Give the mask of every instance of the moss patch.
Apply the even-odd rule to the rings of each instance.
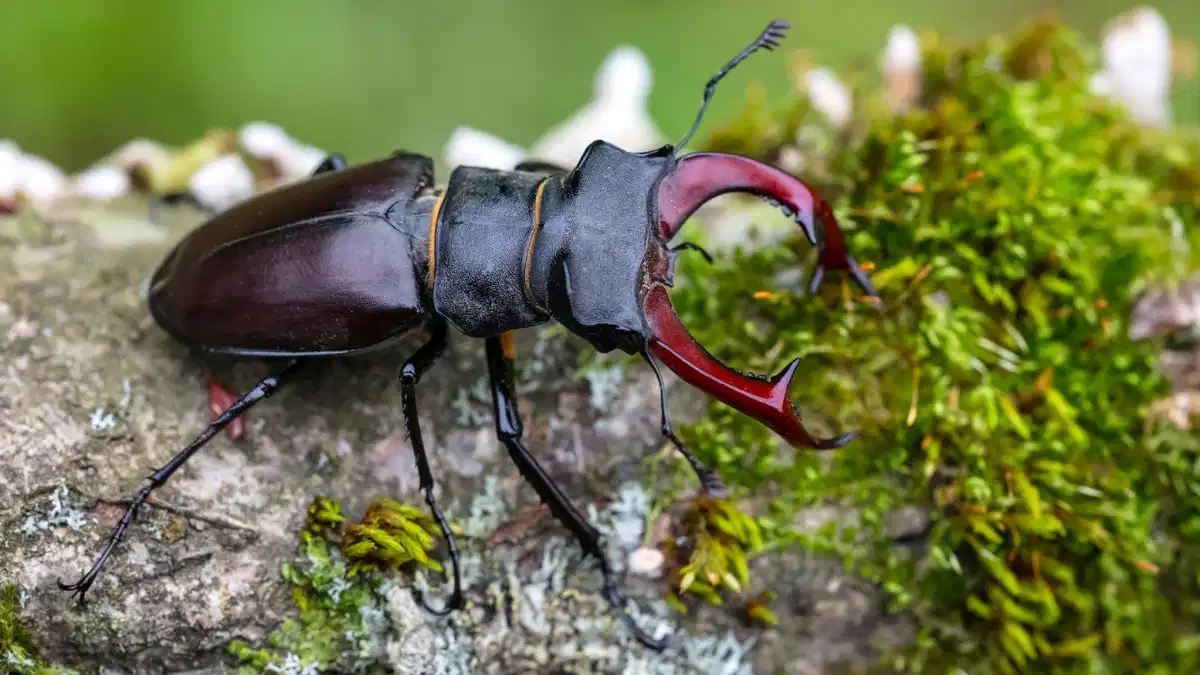
[[[73,671],[47,666],[39,658],[30,636],[23,626],[20,619],[21,607],[20,591],[15,584],[0,585],[0,671],[14,675],[67,675]]]
[[[801,96],[783,111],[765,111],[760,102],[713,136],[712,147],[774,161],[786,147],[817,139],[828,153],[809,159],[803,176],[831,199],[856,259],[871,263],[886,312],[858,300],[836,274],[811,298],[795,271],[809,266],[814,254],[800,235],[754,251],[737,250],[710,266],[695,257],[680,258],[681,285],[671,296],[686,325],[711,352],[736,367],[763,373],[801,356],[804,418],[822,430],[860,428],[861,437],[833,455],[794,453],[763,427],[718,403],[680,435],[742,495],[773,496],[758,519],[768,548],[797,545],[836,554],[891,593],[894,609],[912,612],[921,626],[917,644],[880,662],[880,669],[913,672],[1193,672],[1200,661],[1200,445],[1196,435],[1147,418],[1152,404],[1169,392],[1157,366],[1162,341],[1128,339],[1128,318],[1139,293],[1197,268],[1200,144],[1194,130],[1153,131],[1136,127],[1113,105],[1088,92],[1094,52],[1074,32],[1043,22],[1020,34],[960,46],[923,40],[924,90],[918,106],[899,117],[888,112],[880,95],[856,94],[856,116],[847,129],[829,129]],[[927,547],[917,556],[901,554],[884,532],[889,512],[913,504],[934,514]],[[801,534],[791,522],[805,508],[830,502],[859,510],[859,525]]]

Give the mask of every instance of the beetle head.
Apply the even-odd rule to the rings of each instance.
[[[801,180],[777,168],[744,157],[714,153],[698,153],[681,156],[663,173],[650,207],[663,250],[685,222],[701,205],[723,194],[737,192],[754,194],[771,202],[795,220],[809,242],[820,250],[809,286],[810,293],[817,291],[826,270],[845,269],[871,297],[877,295],[866,276],[848,253],[843,236],[828,202]],[[824,449],[840,447],[856,436],[852,433],[829,439],[814,438],[805,429],[790,402],[789,389],[800,363],[795,359],[777,375],[769,379],[741,373],[720,362],[691,337],[671,305],[666,289],[671,283],[671,264],[660,266],[656,275],[654,261],[648,259],[642,304],[647,330],[647,355],[653,354],[685,381],[735,409],[763,423],[795,446]],[[752,43],[740,52],[708,82],[696,121],[675,148],[682,148],[698,128],[718,81],[749,55],[761,49],[771,50],[779,44],[788,25],[787,21],[772,21]]]
[[[661,179],[654,206],[657,213],[657,236],[664,245],[676,235],[687,218],[706,202],[724,194],[738,192],[753,194],[773,203],[795,220],[809,242],[819,248],[818,265],[810,285],[814,291],[820,283],[825,269],[847,269],[870,295],[876,295],[870,283],[846,250],[844,238],[828,202],[804,182],[776,168],[741,156],[712,153],[696,153],[681,157]],[[771,379],[740,373],[720,362],[690,336],[670,302],[666,289],[671,283],[669,273],[657,279],[652,274],[647,278],[642,304],[647,323],[649,351],[686,382],[764,424],[794,445],[819,449],[838,448],[853,439],[854,433],[828,439],[813,438],[805,429],[790,402],[789,389],[800,364],[798,358]]]

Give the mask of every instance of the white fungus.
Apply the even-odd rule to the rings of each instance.
[[[920,93],[920,68],[921,62],[919,40],[915,33],[907,25],[897,24],[889,32],[880,64],[886,87],[886,97],[888,105],[896,112],[904,111],[915,102]]]
[[[1134,120],[1141,125],[1162,127],[1171,124],[1171,115],[1169,99],[1172,58],[1169,30],[1165,20],[1154,8],[1142,7],[1112,19],[1106,28],[1102,42],[1103,70],[1092,77],[1091,88],[1094,93],[1111,98],[1127,109]]]
[[[116,165],[105,164],[91,167],[77,175],[74,179],[74,191],[76,195],[89,199],[100,201],[107,201],[127,194],[132,186],[132,180],[129,172]]]
[[[49,161],[41,157],[24,153],[13,141],[0,141],[0,199],[9,200],[24,198],[35,206],[44,206],[55,200],[62,192],[67,180],[61,169]]]
[[[826,68],[815,68],[806,72],[804,76],[804,87],[809,97],[811,105],[837,127],[843,127],[849,120],[852,109],[851,94],[832,71]]]
[[[207,208],[219,211],[253,195],[255,187],[254,175],[241,157],[235,154],[225,154],[210,162],[191,176],[188,189],[198,202]]]
[[[632,46],[624,45],[616,48],[605,58],[595,77],[593,99],[566,120],[548,131],[531,146],[529,154],[534,158],[567,167],[574,166],[588,145],[599,138],[631,152],[646,151],[662,145],[664,136],[651,118],[649,112],[649,98],[653,83],[651,67],[644,53]]]
[[[247,123],[239,130],[238,139],[241,146],[246,152],[257,159],[271,163],[278,172],[281,180],[287,182],[310,176],[328,154],[323,150],[300,142],[290,136],[278,125],[260,121]]]
[[[444,148],[443,155],[449,171],[458,166],[472,166],[504,170],[511,170],[527,156],[525,149],[485,132],[466,126],[459,126],[452,133]]]

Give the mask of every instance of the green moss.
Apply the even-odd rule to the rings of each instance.
[[[342,546],[343,556],[354,563],[350,573],[369,568],[386,570],[396,568],[414,561],[425,567],[439,572],[443,569],[439,562],[428,557],[426,552],[434,547],[434,537],[442,534],[435,518],[415,507],[383,498],[370,503],[361,522],[350,526],[346,530]]]
[[[310,672],[303,669],[345,672],[369,672],[375,661],[375,624],[382,615],[383,600],[379,592],[381,581],[373,566],[345,558],[341,551],[343,543],[350,544],[351,540],[341,541],[340,526],[344,520],[338,503],[319,496],[309,508],[295,562],[284,564],[281,575],[291,586],[297,612],[296,618],[286,620],[269,636],[265,647],[257,648],[243,641],[233,641],[228,649],[242,664],[242,673],[279,672],[273,669],[285,668],[284,672]],[[378,514],[388,511],[385,505],[372,504],[376,518],[369,524],[358,523],[347,528],[378,527]],[[393,541],[400,539],[405,546],[410,542],[389,529],[382,534]]]
[[[30,636],[23,626],[20,620],[21,605],[19,589],[15,584],[0,586],[0,671],[14,675],[66,675],[74,671],[46,666],[39,658]]]
[[[753,252],[735,251],[711,267],[691,256],[679,259],[682,284],[671,296],[686,325],[711,352],[736,367],[763,373],[800,356],[804,367],[795,395],[807,421],[823,430],[859,428],[862,436],[832,456],[790,452],[764,427],[715,402],[702,421],[679,432],[736,489],[777,496],[759,520],[768,548],[795,544],[835,554],[890,592],[895,609],[911,612],[920,627],[915,646],[887,656],[880,670],[911,672],[1194,672],[1200,665],[1200,449],[1196,436],[1146,419],[1151,404],[1168,392],[1157,366],[1161,342],[1134,343],[1126,336],[1131,308],[1141,290],[1197,268],[1200,144],[1193,129],[1159,132],[1137,128],[1115,107],[1087,90],[1094,55],[1075,33],[1046,21],[1016,36],[956,47],[928,37],[923,41],[925,89],[919,106],[898,118],[886,112],[879,96],[859,98],[857,117],[844,133],[825,128],[804,102],[768,116],[759,107],[715,138],[720,149],[771,158],[794,137],[778,130],[797,126],[827,137],[830,153],[803,176],[831,198],[856,258],[871,263],[886,311],[858,301],[835,274],[816,297],[806,297],[791,272],[809,266],[814,254],[800,236]],[[935,519],[926,550],[916,557],[902,555],[884,534],[885,518],[895,507],[912,504],[927,508]],[[861,510],[858,528],[799,533],[790,525],[795,512],[830,500]]]
[[[687,593],[695,594],[713,604],[723,604],[719,592],[727,589],[738,594],[749,582],[747,557],[760,551],[763,544],[758,524],[730,501],[701,494],[695,501],[681,519],[679,536],[669,537],[664,543],[668,559],[685,561],[670,574],[671,588],[668,600],[676,609],[687,611],[679,596]]]

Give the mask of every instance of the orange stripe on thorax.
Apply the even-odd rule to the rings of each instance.
[[[541,226],[540,211],[544,189],[549,178],[545,178],[538,185],[535,200],[533,217],[534,225],[527,248],[523,277],[523,286],[527,301],[536,309],[544,314],[549,314],[548,310],[540,306],[534,297],[531,285],[531,278],[532,256],[536,239]]]
[[[431,293],[435,276],[436,254],[436,238],[439,214],[442,206],[446,198],[446,194],[444,191],[433,208],[430,224],[429,239],[428,285]]]

